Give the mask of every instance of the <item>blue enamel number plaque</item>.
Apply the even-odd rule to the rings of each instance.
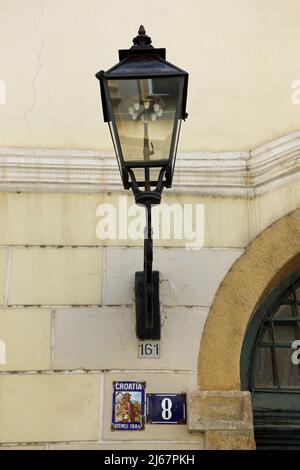
[[[147,394],[147,423],[152,424],[186,424],[186,394],[166,394],[168,393],[153,394],[149,393],[151,394]]]

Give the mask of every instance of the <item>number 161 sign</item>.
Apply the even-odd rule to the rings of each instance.
[[[151,394],[147,394],[147,423],[152,424],[186,424],[186,394],[168,394],[164,393],[158,394],[153,394],[149,393]]]

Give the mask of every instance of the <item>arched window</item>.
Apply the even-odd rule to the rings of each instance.
[[[248,327],[242,350],[241,363],[241,373],[242,389],[251,391],[254,419],[254,426],[256,443],[258,448],[281,448],[300,449],[300,270],[289,276],[272,290],[256,311]]]

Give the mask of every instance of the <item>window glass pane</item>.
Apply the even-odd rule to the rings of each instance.
[[[282,304],[277,310],[273,317],[274,319],[281,318],[288,318],[294,316],[293,313],[292,305],[290,304]]]
[[[108,80],[108,86],[111,100],[113,104],[113,111],[125,162],[138,161],[143,161],[168,160],[169,157],[174,124],[177,108],[181,81],[184,78],[173,77],[163,78],[116,80]]]
[[[266,323],[262,332],[261,337],[261,342],[272,342],[273,344],[273,341],[271,329],[271,325],[270,323]]]
[[[274,388],[274,382],[273,375],[272,362],[271,349],[266,347],[261,347],[263,348],[258,348],[257,353],[257,359],[255,377],[255,388]]]
[[[290,323],[292,322],[281,324],[283,323],[276,323],[276,321],[273,327],[274,329],[275,342],[278,343],[282,343],[291,345],[293,341],[300,338],[299,328],[297,327],[296,322]]]
[[[280,388],[300,388],[300,369],[299,365],[293,364],[292,359],[292,355],[295,350],[287,348],[277,348],[276,351]]]

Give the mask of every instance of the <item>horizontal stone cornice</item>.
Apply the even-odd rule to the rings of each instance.
[[[258,147],[250,151],[230,152],[192,152],[179,154],[177,158],[172,192],[185,192],[203,195],[237,197],[253,197],[286,184],[300,177],[300,130]],[[64,192],[93,193],[101,191],[115,191],[122,190],[121,180],[116,160],[112,152],[89,150],[65,149],[0,147],[0,191],[55,192]]]

